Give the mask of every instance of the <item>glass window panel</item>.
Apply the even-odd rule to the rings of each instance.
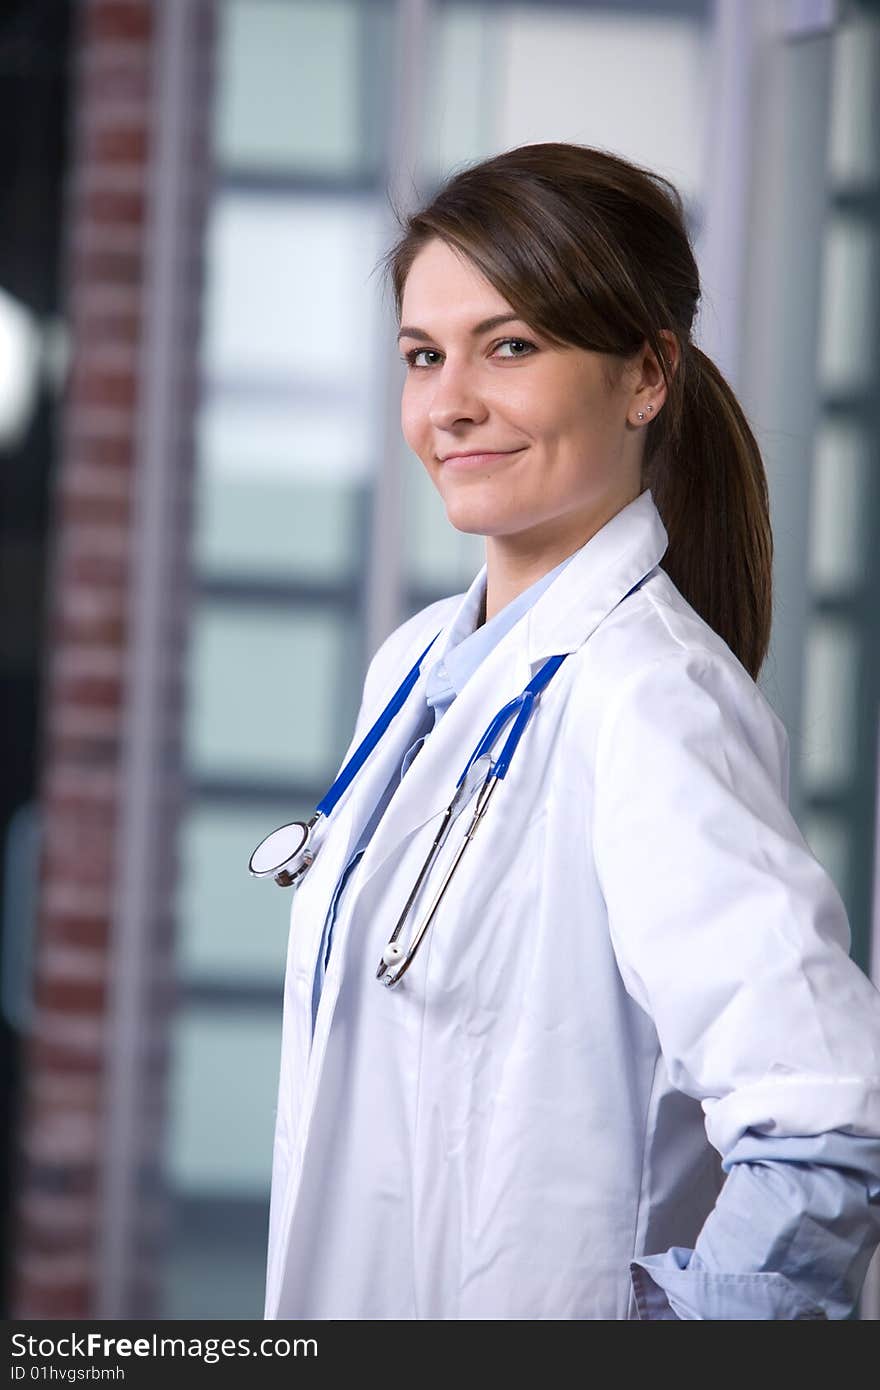
[[[819,381],[826,391],[851,391],[867,389],[872,385],[875,368],[874,339],[877,309],[878,254],[876,233],[868,222],[837,213],[831,217],[827,234],[821,292],[822,297],[819,354]]]
[[[216,576],[247,573],[255,577],[338,580],[354,575],[361,555],[358,527],[362,512],[361,489],[336,483],[324,484],[257,475],[249,479],[222,474],[203,477],[196,517],[195,551],[200,572]]]
[[[867,535],[866,531],[871,442],[864,430],[849,422],[825,421],[818,436],[812,483],[810,556],[812,585],[822,594],[852,591],[864,580],[867,555]]]
[[[356,174],[363,161],[361,60],[363,7],[358,0],[225,0],[219,11],[217,94],[214,139],[217,162],[233,166]]]
[[[281,482],[291,479],[338,482],[362,479],[372,471],[374,449],[373,436],[365,427],[360,401],[342,398],[329,401],[305,394],[303,399],[261,400],[256,393],[250,396],[216,393],[202,401],[196,425],[200,472],[211,476],[199,479],[202,487],[210,487],[214,478],[245,480],[256,477]]]
[[[378,204],[372,199],[301,195],[291,199],[230,192],[215,199],[207,228],[203,346],[203,368],[215,382],[259,381],[263,390],[272,381],[282,393],[294,384],[300,394],[307,385],[359,404],[366,414],[377,387],[380,356],[375,346],[381,329],[378,278],[370,276],[383,249],[383,227]]]
[[[206,1319],[259,1320],[263,1318],[268,1226],[268,1201],[239,1200],[177,1203],[167,1232],[158,1316],[163,1320],[195,1320]]]
[[[268,833],[287,821],[309,818],[315,806],[281,802],[243,807],[194,806],[183,817],[178,851],[177,946],[179,976],[186,982],[227,981],[246,986],[253,983],[280,984],[283,979],[291,899],[290,892],[280,890],[271,879],[255,879],[246,868],[254,847]]]
[[[847,784],[853,775],[856,725],[855,699],[859,684],[859,641],[850,624],[842,620],[814,618],[808,633],[806,647],[806,684],[804,702],[802,761],[803,780],[806,789],[821,791]]]
[[[837,27],[832,37],[832,92],[829,143],[829,171],[832,181],[839,186],[861,186],[876,179],[880,168],[880,125],[876,93],[880,88],[880,28],[875,21],[861,20],[852,13],[843,26]]]
[[[491,143],[497,149],[546,140],[569,140],[614,150],[670,175],[688,201],[699,201],[704,183],[704,142],[708,125],[704,118],[709,98],[704,86],[711,70],[706,48],[711,32],[702,19],[659,13],[623,13],[596,9],[513,4],[504,8],[504,32],[494,40],[502,73],[497,104],[497,120]]]
[[[170,1078],[166,1162],[173,1186],[181,1193],[263,1195],[269,1188],[281,1042],[281,1010],[236,1009],[186,1009],[179,1012],[172,1026],[173,1065]]]
[[[431,81],[426,101],[426,116],[421,129],[422,157],[428,179],[436,183],[457,163],[478,159],[489,149],[495,136],[503,58],[502,44],[507,11],[473,4],[445,4],[430,12]]]
[[[319,784],[335,763],[340,726],[348,716],[353,695],[342,685],[354,645],[354,619],[300,606],[283,614],[248,603],[231,607],[206,603],[195,612],[190,647],[190,670],[186,728],[190,765],[195,774],[226,778],[264,779],[270,783],[294,779]]]

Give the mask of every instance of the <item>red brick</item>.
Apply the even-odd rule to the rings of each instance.
[[[99,46],[103,42],[109,40],[149,40],[153,34],[153,3],[149,0],[88,0],[84,7],[84,17],[82,37],[86,44]]]
[[[126,581],[129,570],[128,557],[120,555],[83,554],[75,552],[66,557],[63,569],[63,578],[73,583],[122,584]]]
[[[99,225],[119,225],[142,228],[144,224],[146,213],[146,197],[143,189],[129,190],[114,188],[84,190],[81,199],[81,203],[76,212],[88,222],[93,222]]]
[[[120,128],[87,127],[83,134],[85,157],[101,164],[145,165],[150,155],[150,133],[146,126],[131,124]]]
[[[29,1262],[22,1260],[13,1263],[14,1292],[12,1302],[11,1318],[17,1320],[67,1320],[84,1321],[93,1315],[91,1285],[81,1278],[62,1284],[50,1282],[40,1273],[33,1270]]]
[[[112,934],[112,928],[109,918],[97,916],[87,917],[66,917],[57,913],[51,920],[47,928],[47,935],[51,934],[51,939],[65,945],[104,950],[108,947]]]
[[[65,642],[80,641],[99,641],[118,644],[122,648],[126,642],[127,624],[124,614],[81,611],[75,612],[64,612],[54,615],[49,624],[48,633],[49,643],[53,645]]]
[[[73,276],[78,279],[111,285],[130,286],[140,285],[143,277],[143,257],[140,250],[78,250],[74,248],[71,253],[70,262]]]
[[[96,1213],[94,1204],[84,1202],[80,1199],[55,1198],[38,1196],[26,1199],[21,1205],[20,1230],[30,1249],[38,1254],[49,1254],[62,1253],[69,1248],[72,1236],[87,1236],[94,1228]]]
[[[57,495],[66,498],[93,498],[97,500],[110,499],[128,502],[133,488],[131,470],[104,466],[87,458],[69,454],[58,476]]]
[[[75,494],[63,496],[60,511],[62,522],[111,523],[127,527],[130,517],[130,505],[127,498],[80,495]]]
[[[102,843],[96,843],[85,836],[76,836],[77,843],[65,847],[48,847],[44,853],[44,873],[51,875],[61,875],[69,884],[92,885],[102,885],[112,879],[115,860],[115,844],[109,837]],[[88,955],[80,957],[85,961],[89,960]]]
[[[92,49],[81,64],[79,78],[80,103],[90,109],[107,102],[128,101],[147,101],[151,93],[151,76],[144,58],[144,51],[141,45],[114,44]]]
[[[69,402],[74,407],[107,406],[131,409],[136,403],[138,395],[138,385],[134,371],[126,364],[121,370],[115,371],[106,366],[102,368],[92,365],[81,367],[76,362],[68,380]]]
[[[126,348],[135,347],[139,344],[142,328],[142,320],[139,312],[122,310],[96,308],[85,307],[79,316],[77,326],[80,360],[88,361],[90,349],[107,344],[120,345]]]
[[[102,981],[64,980],[46,980],[38,975],[34,993],[35,1001],[39,1008],[64,1013],[99,1013],[103,1011],[106,1001],[106,984]]]
[[[105,1067],[105,1059],[102,1046],[89,1051],[85,1049],[73,1050],[64,1043],[53,1039],[37,1038],[34,1043],[31,1052],[31,1063],[34,1068],[50,1071],[60,1076],[76,1076],[93,1075],[99,1077],[103,1076]]]
[[[72,427],[68,429],[68,444],[64,454],[67,460],[83,460],[93,465],[126,472],[131,470],[134,450],[133,423],[130,419],[127,428],[112,436],[89,431],[87,418],[83,416],[78,422],[71,422]]]

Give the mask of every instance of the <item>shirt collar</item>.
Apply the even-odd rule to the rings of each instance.
[[[486,592],[487,571],[485,564],[471,586],[452,626],[444,654],[431,669],[426,685],[426,702],[434,708],[459,694],[473,672],[488,653],[526,612],[556,577],[576,557],[574,552],[519,594],[480,627],[476,626]]]

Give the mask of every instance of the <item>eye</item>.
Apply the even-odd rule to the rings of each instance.
[[[527,340],[519,338],[506,338],[498,342],[493,349],[493,353],[499,348],[509,345],[513,345],[519,348],[526,348],[525,352],[519,351],[511,353],[507,360],[529,355],[537,350],[533,344]],[[410,367],[416,370],[425,370],[424,365],[416,363],[416,359],[423,354],[428,354],[436,357],[443,356],[437,350],[422,348],[417,348],[400,355],[400,360]],[[429,362],[428,366],[435,365]]]
[[[423,353],[433,353],[434,356],[440,356],[435,350],[421,348],[423,349],[413,349],[405,354],[401,354],[400,360],[413,368],[418,368],[415,359]]]
[[[528,351],[524,353],[522,352],[517,352],[512,355],[518,357],[528,355],[530,352],[535,350],[534,345],[523,339],[515,338],[508,338],[499,343],[498,348],[509,344],[513,344],[521,347],[525,347]]]

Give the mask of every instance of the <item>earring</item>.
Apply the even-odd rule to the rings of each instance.
[[[646,412],[641,411],[637,412],[639,421],[640,420],[644,419],[645,413]],[[653,411],[654,407],[650,403],[646,407],[647,412]]]

